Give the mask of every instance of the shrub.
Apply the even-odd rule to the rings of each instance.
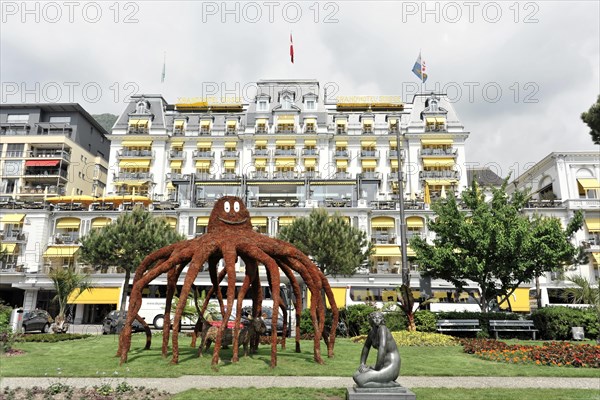
[[[587,337],[593,338],[598,336],[599,326],[597,312],[593,309],[578,309],[561,306],[554,306],[552,307],[546,307],[537,310],[532,314],[532,318],[536,327],[540,332],[541,338],[551,340],[566,340],[571,338],[571,327],[582,326]]]
[[[368,320],[368,315],[376,310],[376,308],[372,306],[363,304],[349,306],[340,310],[340,319],[344,321],[347,327],[349,336],[355,336],[369,333],[370,327]]]
[[[426,310],[418,311],[414,314],[415,319],[415,323],[417,331],[422,332],[436,332],[437,327],[436,325],[437,319],[436,314],[430,311]]]
[[[0,331],[4,328],[8,328],[10,323],[10,317],[12,310],[12,308],[4,303],[1,299],[0,301]]]
[[[419,332],[411,332],[404,330],[405,331],[391,332],[394,339],[398,346],[412,346],[429,347],[452,346],[459,344],[454,338],[443,334]],[[367,335],[360,335],[351,339],[351,341],[363,343],[366,339]]]
[[[83,339],[93,336],[89,334],[36,334],[34,335],[21,335],[17,341],[22,342],[47,342],[51,343],[63,341]]]
[[[386,325],[390,331],[399,331],[406,330],[408,325],[408,319],[402,311],[389,311],[384,313],[384,317]]]

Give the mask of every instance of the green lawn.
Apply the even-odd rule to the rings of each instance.
[[[339,339],[336,343],[336,356],[333,360],[325,357],[325,365],[315,364],[312,359],[311,342],[302,341],[302,354],[293,352],[293,341],[288,342],[288,350],[278,352],[278,367],[270,369],[270,347],[261,346],[258,354],[250,358],[242,358],[240,363],[230,364],[231,350],[223,350],[221,356],[224,361],[217,373],[210,368],[210,354],[198,359],[195,350],[186,345],[190,339],[186,337],[181,339],[180,360],[179,365],[169,365],[170,358],[162,359],[160,352],[160,336],[154,336],[153,349],[144,351],[144,334],[135,334],[128,363],[120,367],[118,358],[114,357],[117,347],[118,336],[97,336],[82,340],[51,343],[16,343],[15,348],[25,350],[27,354],[0,358],[0,376],[53,376],[57,375],[79,377],[117,374],[121,377],[176,377],[184,375],[230,375],[351,376],[358,365],[362,344],[353,343],[347,339]],[[429,348],[423,347],[401,347],[402,366],[401,375],[410,376],[547,376],[574,377],[599,377],[600,370],[528,365],[501,364],[480,359],[462,352],[462,346]],[[371,357],[375,356],[377,352],[371,351]],[[322,353],[327,353],[322,344]]]
[[[412,390],[417,396],[417,400],[526,400],[547,398],[548,399],[575,400],[596,400],[600,399],[599,391],[591,390],[569,389],[447,389],[417,388]],[[198,390],[194,389],[176,395],[173,400],[193,400],[197,399],[210,400],[254,400],[258,398],[265,400],[345,400],[346,389],[271,388],[267,389],[238,389],[232,388],[228,389]]]

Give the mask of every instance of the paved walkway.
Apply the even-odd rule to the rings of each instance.
[[[250,387],[262,388],[279,387],[343,388],[353,386],[352,377],[299,377],[277,376],[183,376],[178,378],[127,378],[126,381],[133,386],[143,386],[173,393],[177,393],[194,388],[201,389],[239,387],[245,388]],[[402,376],[397,380],[404,386],[410,388],[424,387],[469,388],[546,388],[589,389],[600,390],[600,378],[519,377],[420,377]],[[28,388],[35,386],[46,387],[59,381],[57,377],[51,378],[42,377],[36,378],[0,378],[0,387],[15,388],[19,387]],[[109,383],[114,386],[123,381],[122,377],[109,377],[105,378],[61,378],[59,382],[77,387],[87,387]]]

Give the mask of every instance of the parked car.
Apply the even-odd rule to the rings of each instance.
[[[273,309],[270,307],[262,307],[262,317],[265,323],[267,330],[266,334],[267,336],[271,335],[272,329],[272,323]],[[278,336],[283,335],[283,317],[280,309],[278,315],[277,325],[276,327]],[[290,330],[288,326],[287,336],[291,335],[290,334]]]
[[[38,330],[43,333],[47,333],[50,331],[50,327],[53,320],[49,313],[43,310],[34,310],[30,311],[25,311],[23,314],[23,321],[22,325],[23,329],[23,332],[37,331]]]
[[[116,310],[113,310],[106,316],[102,322],[102,334],[117,334],[121,332],[123,325],[127,315],[127,312],[124,313],[121,324],[118,324],[119,314],[120,316],[120,311]],[[138,321],[134,319],[132,327],[133,332],[143,332],[144,328],[142,324]]]

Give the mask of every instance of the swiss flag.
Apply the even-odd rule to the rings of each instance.
[[[294,63],[294,54],[293,41],[292,34],[290,34],[290,55],[291,63]]]

